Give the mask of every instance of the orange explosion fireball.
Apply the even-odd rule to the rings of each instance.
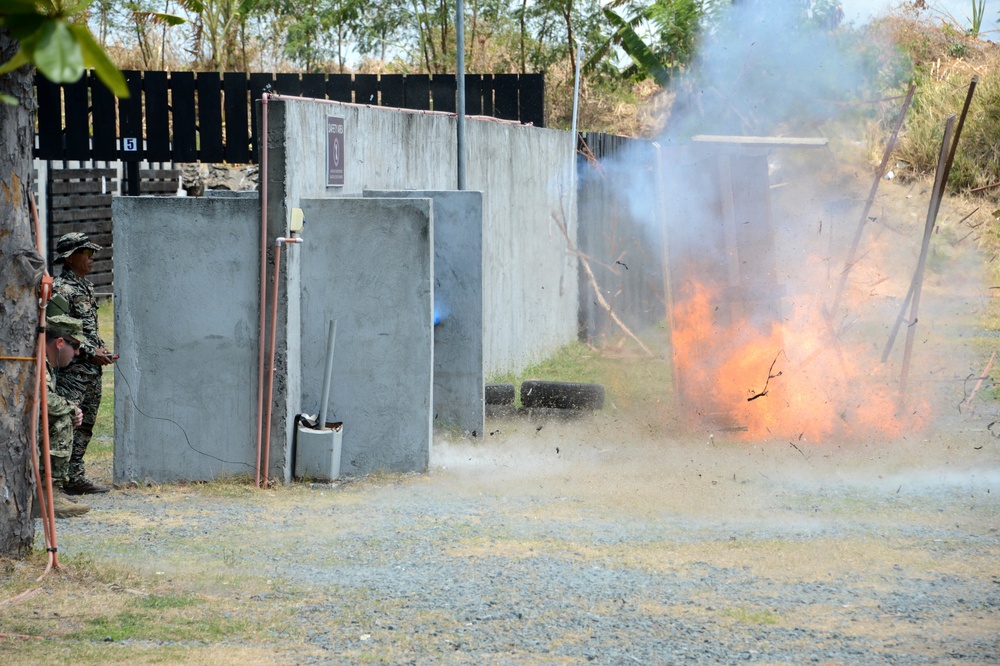
[[[756,322],[720,298],[721,289],[702,283],[688,283],[684,296],[675,301],[672,314],[672,338],[678,395],[686,413],[707,423],[745,433],[746,438],[792,437],[818,441],[837,436],[859,437],[877,435],[892,437],[900,434],[905,426],[897,417],[897,392],[879,359],[867,348],[848,348],[824,317],[821,302],[813,296],[792,295],[782,300],[783,315],[778,321]]]

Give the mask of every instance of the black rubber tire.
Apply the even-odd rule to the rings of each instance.
[[[515,401],[515,388],[513,384],[485,384],[485,405],[513,405]]]
[[[528,408],[587,409],[602,409],[604,405],[605,392],[603,386],[596,384],[529,380],[522,382],[520,391],[522,407]]]

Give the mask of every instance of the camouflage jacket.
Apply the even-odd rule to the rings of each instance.
[[[75,415],[76,405],[71,402],[57,393],[56,388],[56,373],[46,361],[47,399],[48,411],[50,422],[55,418],[67,415]]]
[[[80,353],[64,371],[71,373],[101,374],[102,368],[92,363],[91,359],[96,350],[106,346],[100,336],[98,326],[98,305],[94,292],[93,284],[87,279],[77,275],[67,267],[63,267],[62,273],[53,281],[53,293],[61,295],[69,302],[69,310],[66,314],[82,321],[83,335]]]

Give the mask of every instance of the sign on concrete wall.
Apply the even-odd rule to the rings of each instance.
[[[327,186],[344,186],[344,146],[345,124],[343,118],[327,116]]]

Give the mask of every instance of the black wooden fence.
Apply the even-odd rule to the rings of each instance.
[[[46,188],[47,235],[49,240],[48,264],[51,272],[56,275],[59,270],[54,265],[56,240],[65,233],[80,232],[87,233],[91,240],[104,248],[96,254],[92,272],[88,277],[95,287],[95,292],[100,295],[112,294],[113,270],[112,196],[117,194],[119,185],[117,171],[114,165],[67,168],[50,163],[47,169]],[[141,169],[140,174],[140,194],[169,196],[177,193],[180,183],[180,169]]]
[[[456,75],[411,75],[270,73],[125,71],[125,77],[132,97],[118,101],[91,71],[74,84],[57,85],[37,75],[35,83],[38,106],[38,144],[34,157],[46,160],[109,160],[162,162],[257,163],[256,102],[264,91],[287,95],[419,110],[456,112]],[[466,74],[466,115],[483,115],[544,127],[544,74]]]

